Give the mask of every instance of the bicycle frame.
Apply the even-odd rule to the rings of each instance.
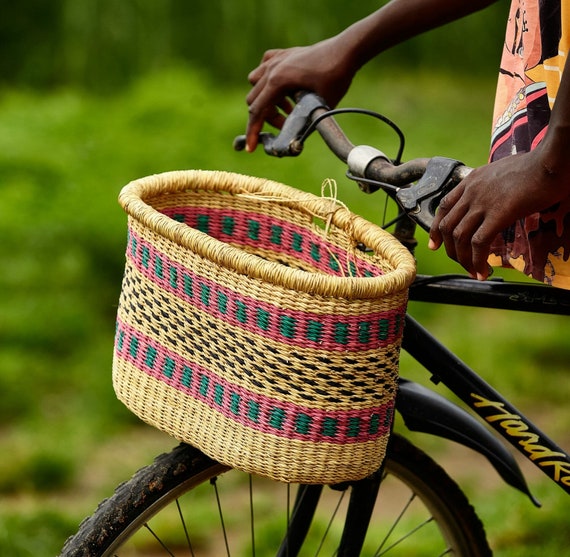
[[[565,491],[570,494],[570,456],[469,367],[446,348],[408,314],[403,339],[403,348],[431,374],[434,383],[443,383],[480,417],[522,454]],[[492,281],[480,282],[473,279],[441,276],[433,277],[419,276],[415,283],[410,289],[410,300],[466,306],[506,309],[536,313],[566,315],[570,314],[570,292],[535,284]]]

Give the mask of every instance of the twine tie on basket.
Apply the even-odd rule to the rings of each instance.
[[[346,228],[347,235],[353,238],[354,228],[354,221],[355,215],[351,213],[348,207],[345,203],[338,199],[338,186],[336,180],[327,177],[321,184],[321,200],[329,202],[327,207],[323,206],[323,211],[318,212],[307,209],[307,213],[313,217],[322,220],[324,224],[324,240],[328,236],[332,225],[332,221],[336,212],[342,209],[350,216]],[[273,195],[268,195],[261,193],[244,192],[235,194],[237,197],[257,201],[272,203],[280,203],[287,204],[293,202],[296,204],[314,204],[314,198],[312,194],[306,194],[306,200],[299,196],[291,198]],[[342,276],[347,277],[358,277],[362,276],[354,255],[354,246],[347,245],[345,257],[346,261],[346,269],[344,269],[340,260],[326,245],[324,247],[330,258],[334,260],[342,272]]]
[[[349,210],[346,204],[338,199],[338,188],[336,180],[328,178],[323,181],[321,188],[321,199],[330,200],[331,204],[331,208],[327,214],[325,230],[325,235],[328,235],[334,214],[341,208],[351,215],[347,225],[347,232],[350,238],[354,236],[354,215]],[[353,276],[350,271],[351,265],[351,261],[355,263],[354,249],[347,245],[346,250],[347,269],[343,276]],[[340,268],[342,268],[341,263],[332,251],[329,250],[330,257],[335,258]],[[361,276],[358,270],[358,266],[354,264],[352,267],[357,270],[356,276]],[[329,196],[325,195],[327,187],[329,191]]]

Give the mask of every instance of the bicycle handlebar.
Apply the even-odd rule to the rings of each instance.
[[[472,169],[456,160],[442,157],[418,158],[402,163],[395,163],[381,151],[373,147],[365,145],[353,145],[334,118],[334,114],[351,110],[333,111],[329,110],[324,101],[314,93],[302,93],[297,96],[297,103],[277,136],[270,133],[260,133],[259,140],[267,154],[279,157],[299,155],[302,151],[304,141],[313,130],[317,130],[330,150],[342,161],[348,165],[347,176],[358,182],[361,189],[369,194],[381,189],[394,199],[408,216],[425,230],[429,231],[438,205],[443,196],[456,186]],[[245,136],[238,136],[234,142],[234,149],[241,150],[245,147]]]

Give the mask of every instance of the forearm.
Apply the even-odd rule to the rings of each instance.
[[[361,67],[381,52],[411,37],[467,15],[490,5],[497,0],[391,0],[371,15],[355,23],[337,35],[309,46],[267,51],[258,67],[251,71],[248,77],[253,87],[246,98],[249,109],[249,117],[247,131],[247,149],[252,152],[257,145],[259,132],[266,121],[279,129],[284,121],[283,113],[291,109],[289,98],[292,91],[309,90],[318,94],[332,107],[336,106],[348,89],[354,76]]]
[[[392,0],[381,8],[367,17],[352,25],[335,37],[339,43],[351,59],[351,64],[356,70],[380,53],[410,38],[465,16],[493,4],[496,0]]]
[[[547,174],[551,176],[559,187],[570,191],[570,64],[566,63],[552,112],[547,132],[540,146],[541,162]]]

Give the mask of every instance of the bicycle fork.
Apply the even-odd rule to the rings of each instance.
[[[331,489],[342,491],[351,488],[350,497],[343,531],[336,557],[358,557],[361,552],[375,505],[383,474],[383,468],[366,479],[331,487]],[[301,549],[313,519],[324,485],[301,485],[298,490],[286,536],[282,542],[276,557],[297,557]]]

